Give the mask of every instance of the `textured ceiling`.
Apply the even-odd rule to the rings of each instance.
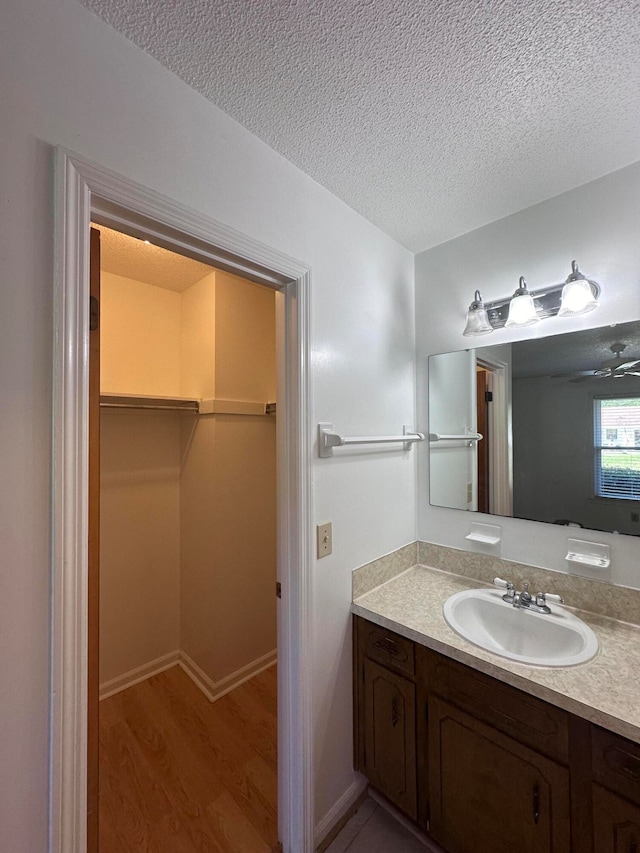
[[[627,323],[612,325],[551,336],[543,338],[523,340],[512,344],[512,370],[514,378],[528,378],[538,376],[549,376],[559,373],[596,369],[615,356],[610,347],[617,342],[624,344],[623,356],[629,360],[640,359],[640,322],[634,321]],[[614,382],[614,388],[606,390],[606,393],[615,393],[624,389],[619,379],[605,381],[607,386]],[[602,384],[605,380],[595,380]]]
[[[360,213],[416,252],[505,216],[640,159],[640,0],[181,0],[81,0],[87,6],[215,104]]]
[[[214,269],[204,264],[154,245],[103,226],[92,223],[92,227],[100,229],[101,235],[101,270],[177,292],[182,292],[212,272]]]

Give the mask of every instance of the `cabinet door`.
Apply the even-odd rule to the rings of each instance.
[[[640,807],[594,784],[592,789],[593,793],[594,849],[599,853],[640,853]]]
[[[373,786],[410,817],[416,819],[416,747],[415,724],[415,685],[407,680],[365,657],[364,664],[364,697],[362,722],[364,730],[364,763],[361,769]]]
[[[429,775],[431,799],[430,831],[437,840],[452,853],[568,853],[570,847],[568,770],[511,738],[496,731],[444,701],[432,696],[429,700]]]

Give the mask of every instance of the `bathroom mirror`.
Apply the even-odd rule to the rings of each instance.
[[[640,320],[570,333],[429,356],[429,429],[430,501],[432,505],[640,536]]]

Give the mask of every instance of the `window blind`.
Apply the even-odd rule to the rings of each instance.
[[[633,500],[640,500],[640,398],[634,397],[620,398],[595,398],[594,404],[595,493],[599,497]]]

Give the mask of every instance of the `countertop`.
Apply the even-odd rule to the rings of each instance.
[[[442,614],[443,604],[450,595],[465,589],[488,587],[483,583],[418,564],[353,601],[352,612],[451,658],[463,663],[634,741],[640,744],[640,627],[580,610],[572,610],[593,629],[599,639],[599,651],[591,661],[574,667],[550,668],[518,664],[485,651],[462,638],[447,625]]]

